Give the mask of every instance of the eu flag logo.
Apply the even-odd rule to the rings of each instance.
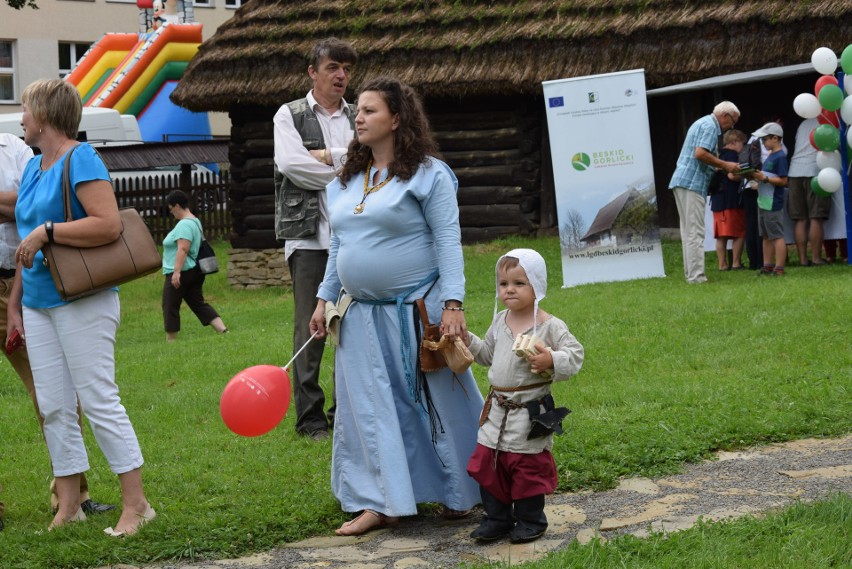
[[[563,107],[564,105],[564,98],[560,96],[561,97],[551,97],[548,102],[550,108],[559,107]]]

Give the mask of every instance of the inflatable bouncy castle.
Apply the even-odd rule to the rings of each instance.
[[[136,116],[144,142],[154,142],[208,139],[211,134],[207,113],[193,113],[172,103],[169,98],[202,41],[202,25],[197,23],[183,23],[191,14],[191,2],[188,13],[175,11],[177,0],[167,0],[165,8],[159,1],[138,0],[141,26],[147,30],[139,33],[109,33],[93,44],[66,79],[77,87],[85,106],[110,108]]]

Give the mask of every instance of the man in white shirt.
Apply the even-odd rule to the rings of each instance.
[[[311,53],[308,71],[314,86],[306,97],[283,105],[273,118],[275,175],[275,224],[276,238],[285,242],[284,251],[292,279],[294,300],[294,354],[310,340],[309,324],[316,302],[316,295],[323,278],[328,255],[330,236],[325,187],[334,177],[354,135],[355,108],[342,99],[358,56],[351,45],[335,38],[328,38],[317,43]],[[294,361],[292,371],[297,415],[296,432],[320,441],[326,439],[333,424],[334,405],[324,413],[325,396],[318,382],[324,344],[314,340]]]
[[[810,133],[820,125],[816,118],[803,120],[798,127],[795,138],[795,146],[788,173],[788,213],[794,222],[794,236],[801,266],[811,266],[827,264],[822,255],[824,236],[824,222],[829,218],[832,198],[814,194],[810,180],[820,172],[817,163],[817,151],[810,143]],[[812,259],[808,260],[807,252],[809,243]]]

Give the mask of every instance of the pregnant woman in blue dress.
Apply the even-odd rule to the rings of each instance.
[[[399,517],[417,514],[417,503],[434,502],[443,504],[447,515],[461,514],[479,502],[478,488],[464,469],[475,447],[479,414],[484,402],[470,371],[456,376],[448,369],[421,373],[418,343],[422,328],[413,302],[425,297],[430,322],[441,323],[444,334],[453,337],[466,335],[464,312],[465,279],[456,194],[458,182],[450,168],[436,157],[437,149],[418,95],[408,86],[392,79],[378,78],[365,85],[357,101],[356,136],[339,176],[327,188],[331,224],[333,233],[325,277],[318,293],[319,302],[311,321],[311,330],[326,335],[325,303],[337,301],[342,289],[354,299],[342,318],[335,358],[337,409],[334,428],[332,488],[344,511],[362,513],[336,531],[340,535],[360,535],[372,529],[395,524]]]

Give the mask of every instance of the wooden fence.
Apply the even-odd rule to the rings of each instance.
[[[208,240],[229,239],[232,231],[232,224],[228,204],[229,198],[230,180],[227,173],[203,172],[193,171],[190,180],[183,179],[179,171],[145,176],[121,176],[113,179],[113,184],[119,207],[135,207],[145,219],[155,241],[159,244],[168,233],[174,228],[175,222],[166,205],[166,195],[174,189],[182,189],[190,198],[190,209],[200,220],[204,229],[205,236]]]

